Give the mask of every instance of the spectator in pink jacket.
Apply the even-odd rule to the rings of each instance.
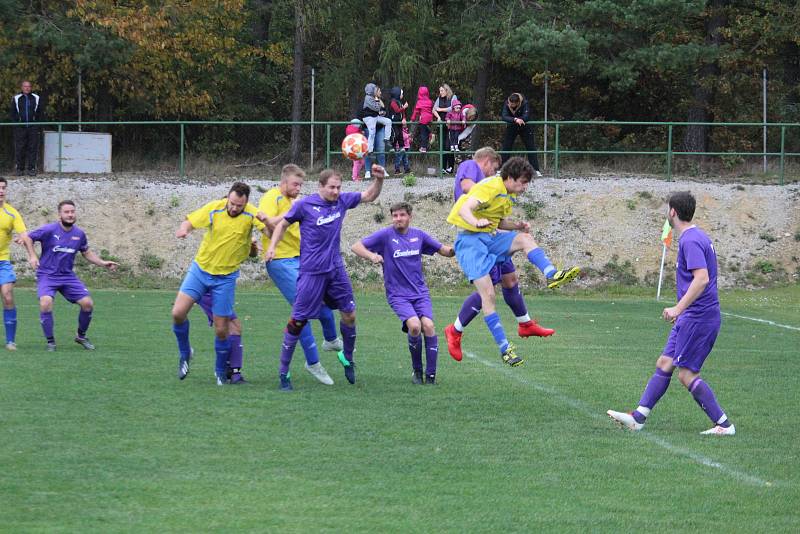
[[[451,110],[447,113],[445,117],[448,133],[448,142],[450,153],[446,154],[444,158],[444,172],[449,174],[454,171],[455,161],[453,153],[459,150],[458,145],[458,138],[460,134],[466,127],[466,121],[462,110],[460,101],[454,97],[451,102]]]
[[[420,152],[427,152],[428,148],[430,133],[430,129],[429,125],[433,119],[433,103],[430,98],[428,88],[422,85],[418,90],[417,100],[411,118],[411,122],[419,120],[417,140],[420,147]]]
[[[346,136],[355,133],[361,133],[363,136],[364,130],[364,123],[358,119],[354,119],[346,126],[345,132]],[[364,159],[353,160],[352,165],[352,181],[360,181],[361,177],[360,173],[364,166]]]

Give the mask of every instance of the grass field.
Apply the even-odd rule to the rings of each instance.
[[[412,386],[405,338],[381,294],[359,295],[358,382],[348,385],[333,354],[322,354],[336,385],[323,387],[304,371],[299,346],[293,367],[295,392],[282,394],[277,388],[277,358],[288,307],[275,292],[239,291],[237,307],[244,324],[246,387],[214,387],[212,334],[197,311],[192,312],[192,341],[197,352],[191,374],[183,383],[176,379],[176,348],[168,317],[174,292],[95,291],[96,309],[90,336],[99,349],[88,353],[71,341],[78,310],[60,302],[55,311],[58,352],[46,353],[32,290],[18,290],[19,352],[0,354],[0,531],[218,531],[477,532],[710,530],[799,532],[800,526],[800,419],[797,400],[800,382],[800,286],[765,291],[722,294],[724,312],[778,323],[795,329],[728,316],[703,374],[738,428],[732,439],[699,436],[711,424],[676,379],[641,434],[619,431],[605,416],[605,410],[634,408],[669,331],[652,297],[560,294],[528,297],[533,313],[558,333],[550,339],[515,340],[527,364],[513,369],[502,366],[482,320],[473,324],[464,339],[465,359],[460,364],[447,357],[443,335],[437,386]],[[462,298],[451,296],[434,299],[439,332],[454,316]],[[513,328],[510,312],[501,306],[507,329]]]

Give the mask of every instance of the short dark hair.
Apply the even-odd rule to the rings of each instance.
[[[401,201],[394,204],[390,206],[390,214],[392,214],[396,211],[404,211],[411,216],[413,209],[412,205],[405,201]]]
[[[500,175],[504,180],[508,178],[516,180],[522,180],[529,183],[533,178],[534,170],[531,164],[526,160],[521,157],[510,157],[502,167],[500,171]]]
[[[61,208],[66,205],[70,205],[74,207],[75,207],[75,203],[71,200],[63,200],[58,203],[57,209],[60,213]]]
[[[6,184],[8,183],[6,178],[2,177],[0,177],[0,183],[6,183]]]
[[[681,192],[676,192],[671,194],[668,200],[668,204],[670,208],[675,210],[678,217],[681,221],[690,222],[693,218],[696,207],[696,201],[694,196],[688,191],[683,191]]]
[[[250,186],[245,183],[241,182],[235,182],[231,187],[228,193],[229,196],[233,191],[239,196],[245,197],[249,199],[249,196],[251,191]]]
[[[521,95],[518,93],[512,93],[508,98],[509,102],[514,103],[512,104],[517,104],[521,102]]]
[[[328,180],[333,177],[337,177],[341,180],[341,176],[336,170],[332,169],[324,169],[320,174],[319,179],[319,183],[323,186],[327,185]]]

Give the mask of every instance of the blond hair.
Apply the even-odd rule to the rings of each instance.
[[[296,176],[305,179],[306,175],[305,171],[299,166],[292,163],[290,163],[283,166],[281,172],[281,181],[285,181],[292,176]]]
[[[498,163],[502,160],[500,156],[492,147],[482,147],[475,152],[472,159],[476,160],[491,159]]]

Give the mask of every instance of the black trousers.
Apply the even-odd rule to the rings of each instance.
[[[28,127],[14,127],[14,139],[16,168],[18,171],[31,170],[36,170],[38,159],[38,151],[41,134],[41,127],[30,126]]]
[[[540,170],[536,150],[532,126],[526,124],[521,126],[515,123],[508,125],[503,140],[501,152],[502,156],[502,162],[504,163],[512,156],[505,151],[512,150],[514,142],[517,136],[521,137],[527,151],[528,160],[535,170]]]

